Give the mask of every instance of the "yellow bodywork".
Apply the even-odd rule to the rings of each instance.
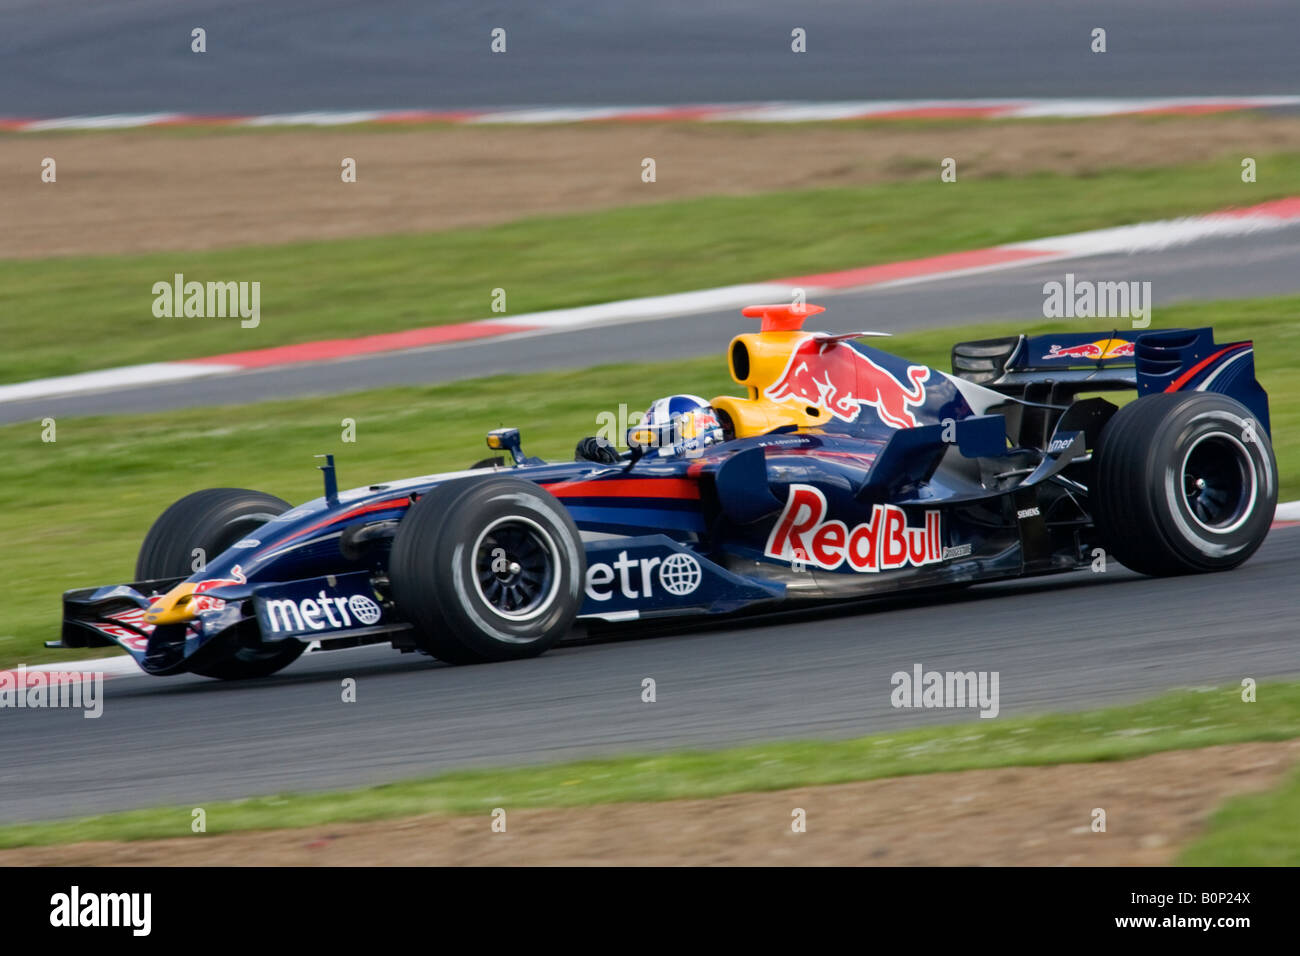
[[[782,426],[812,427],[824,424],[832,417],[825,408],[798,402],[777,402],[765,397],[764,391],[782,377],[792,354],[802,342],[812,337],[812,333],[801,331],[771,330],[737,335],[728,346],[728,365],[732,378],[748,390],[748,398],[721,396],[711,400],[712,406],[730,416],[737,438],[764,434]],[[748,356],[747,368],[737,369],[738,349]],[[743,377],[738,371],[748,372]]]
[[[186,622],[195,618],[195,613],[190,609],[197,584],[192,582],[182,582],[165,594],[155,599],[150,605],[145,615],[145,621],[152,625],[162,625]]]

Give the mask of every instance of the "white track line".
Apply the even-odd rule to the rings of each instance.
[[[35,380],[0,386],[0,403],[99,391],[130,386],[165,383],[239,371],[239,366],[216,363],[151,363]]]
[[[0,668],[0,673],[18,673],[18,666],[22,667],[27,672],[35,672],[69,674],[101,674],[106,678],[140,675],[145,674],[130,656],[123,654],[119,656],[84,660],[57,661],[37,664],[24,664],[8,668]]]
[[[1274,521],[1300,521],[1300,501],[1292,501],[1278,504],[1274,517]]]
[[[662,319],[746,305],[765,300],[784,301],[797,286],[810,296],[833,294],[855,288],[900,286],[1087,256],[1160,250],[1205,239],[1245,235],[1292,226],[1300,221],[1300,196],[1241,209],[1225,210],[1203,215],[1087,231],[909,262],[893,263],[771,282],[743,284],[571,308],[490,318],[467,323],[541,334],[583,327]],[[0,386],[0,403],[20,401],[185,380],[246,370],[233,356],[210,362],[203,359],[130,366]],[[1025,249],[1039,254],[1012,261],[966,266],[973,254]]]
[[[720,104],[524,107],[500,109],[444,110],[323,110],[261,115],[215,116],[175,113],[118,114],[103,116],[77,116],[43,119],[0,119],[0,129],[22,132],[119,129],[165,125],[219,125],[266,127],[293,125],[332,126],[372,122],[446,122],[458,124],[555,124],[581,122],[632,121],[801,123],[880,118],[899,119],[938,114],[973,120],[987,119],[1082,118],[1143,113],[1197,113],[1300,105],[1300,95],[1283,95],[1122,98],[954,99],[942,100],[864,100],[829,102],[771,102]]]
[[[775,297],[779,302],[790,296],[790,286],[782,283],[755,283],[673,294],[632,299],[581,307],[522,314],[505,318],[483,320],[490,325],[517,325],[527,330],[544,329],[557,330],[643,320],[660,319],[747,305]]]
[[[1010,244],[1001,248],[1028,249],[1049,252],[1062,257],[1082,257],[1094,255],[1156,251],[1211,238],[1243,236],[1290,226],[1298,220],[1265,214],[1234,217],[1211,214],[1199,216],[1122,226]]]

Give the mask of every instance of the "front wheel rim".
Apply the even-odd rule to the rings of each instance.
[[[543,615],[554,603],[560,587],[559,550],[551,533],[531,519],[516,515],[496,519],[479,534],[472,552],[474,586],[479,599],[498,616],[516,623],[527,622]]]

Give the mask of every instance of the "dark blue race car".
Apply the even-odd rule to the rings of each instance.
[[[66,592],[61,647],[122,646],[150,674],[193,673],[227,679],[267,676],[296,659],[308,646],[329,649],[384,642],[458,664],[540,655],[583,621],[622,622],[667,616],[721,614],[1097,567],[1108,559],[1153,576],[1229,569],[1247,560],[1268,533],[1278,493],[1266,394],[1255,379],[1252,343],[1216,344],[1210,329],[1017,336],[955,345],[950,374],[863,345],[860,334],[832,335],[802,329],[820,306],[750,306],[762,329],[732,339],[727,363],[744,396],[716,398],[691,412],[667,414],[632,432],[629,451],[587,438],[576,461],[549,463],[525,455],[513,428],[489,432],[488,445],[504,454],[465,471],[431,475],[338,492],[330,457],[322,497],[295,507],[271,495],[231,487],[196,492],[168,507],[144,538],[133,582]],[[1098,393],[1137,392],[1120,408]]]

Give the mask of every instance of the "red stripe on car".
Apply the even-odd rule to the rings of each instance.
[[[352,509],[342,514],[329,517],[280,541],[275,546],[276,550],[285,542],[290,541],[319,529],[350,518],[378,511],[389,510],[409,504],[409,497],[390,499]]]
[[[1164,391],[1169,392],[1177,391],[1197,374],[1209,365],[1225,354],[1236,349],[1247,347],[1249,343],[1235,343],[1224,348],[1203,360],[1172,382]]]
[[[678,478],[648,479],[623,479],[564,481],[545,486],[550,493],[558,497],[637,497],[691,499],[698,499],[700,494],[698,485],[693,481]]]

